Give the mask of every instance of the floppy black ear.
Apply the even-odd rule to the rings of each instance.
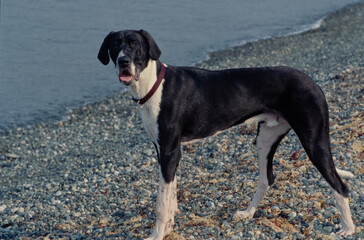
[[[108,43],[108,41],[110,37],[114,32],[110,32],[105,38],[101,46],[98,54],[98,58],[102,64],[107,65],[109,62],[110,61],[108,49],[109,48]]]
[[[139,33],[141,33],[147,41],[149,46],[149,54],[152,60],[158,60],[161,54],[161,52],[159,48],[156,43],[152,37],[148,32],[144,30],[140,30]]]

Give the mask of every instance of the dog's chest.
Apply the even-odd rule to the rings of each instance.
[[[164,79],[163,79],[161,84],[152,96],[139,110],[143,123],[145,129],[152,140],[155,144],[159,145],[158,142],[159,135],[158,122],[157,122],[160,110],[160,105],[162,98],[162,93],[163,89]],[[156,66],[153,62],[148,65],[148,70],[144,70],[141,75],[140,84],[147,82],[153,83],[157,80],[156,73]],[[141,99],[142,96],[146,96],[147,93],[152,87],[150,83],[149,86],[145,86],[141,85],[138,86],[139,88],[134,95]],[[153,70],[155,71],[150,71]]]
[[[149,107],[144,107],[140,109],[140,113],[143,123],[145,129],[151,138],[154,143],[158,143],[158,128],[157,119],[159,111],[158,112],[154,109],[150,109]]]
[[[160,87],[159,88],[150,100],[139,110],[143,123],[145,129],[151,138],[154,143],[158,145],[159,132],[158,123],[158,118],[160,110],[161,96],[162,98],[163,81]]]

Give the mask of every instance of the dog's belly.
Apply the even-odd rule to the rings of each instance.
[[[270,113],[263,113],[250,118],[245,121],[241,124],[248,125],[259,122],[266,122],[267,127],[275,127],[281,124],[286,124],[287,122],[283,117],[278,114]],[[217,135],[224,131],[226,129],[221,129],[223,130],[213,132],[210,135],[201,137],[200,136],[196,136],[196,138],[191,138],[191,137],[183,139],[182,140],[182,145],[186,145],[192,143],[197,142],[204,139],[208,137],[212,137]]]

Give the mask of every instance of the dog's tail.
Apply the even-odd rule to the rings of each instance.
[[[340,177],[341,177],[345,179],[351,179],[355,177],[355,175],[350,172],[338,169],[337,167],[336,170]]]

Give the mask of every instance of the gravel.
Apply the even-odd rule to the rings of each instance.
[[[137,108],[126,92],[103,101],[72,110],[70,119],[53,124],[43,123],[27,128],[16,127],[0,135],[0,239],[140,239],[149,235],[152,231],[155,217],[154,213],[158,178],[156,155],[150,140],[144,132]],[[283,141],[275,156],[274,169],[276,180],[252,219],[238,222],[232,218],[235,211],[247,208],[257,186],[258,169],[254,142],[256,125],[236,127],[204,141],[183,147],[184,155],[177,173],[179,208],[181,212],[176,218],[176,226],[167,239],[343,239],[335,234],[340,227],[340,217],[330,190],[317,171],[307,159],[295,134],[291,132]],[[339,168],[353,173],[356,177],[345,180],[350,188],[350,204],[357,233],[346,239],[363,239],[364,193],[363,143],[364,15],[364,3],[360,3],[341,10],[325,18],[320,28],[296,35],[258,41],[211,54],[210,59],[198,65],[202,67],[212,69],[274,65],[288,65],[309,73],[324,90],[330,107],[332,147],[335,163]]]

